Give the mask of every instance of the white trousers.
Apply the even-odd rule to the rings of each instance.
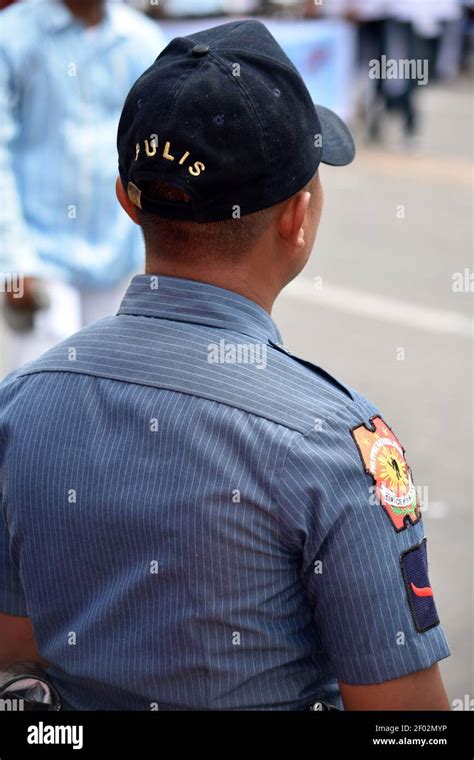
[[[47,286],[50,303],[49,308],[36,312],[33,329],[25,333],[12,331],[5,322],[2,309],[0,303],[0,376],[4,376],[24,364],[36,358],[56,344],[87,325],[103,317],[116,314],[132,275],[113,288],[101,290],[81,289],[59,281],[50,281]]]

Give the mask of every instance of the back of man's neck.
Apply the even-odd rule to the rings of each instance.
[[[271,315],[272,307],[277,294],[264,292],[264,288],[255,288],[252,277],[243,274],[237,270],[233,271],[230,269],[226,272],[204,272],[193,267],[175,266],[170,263],[147,261],[145,273],[151,275],[177,277],[202,282],[234,292],[255,302]]]

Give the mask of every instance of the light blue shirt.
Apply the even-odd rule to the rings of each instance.
[[[423,520],[405,519],[388,501],[392,489],[385,484],[385,505],[374,502],[372,480],[363,463],[352,432],[368,440],[383,462],[383,480],[393,477],[392,458],[405,470],[389,430],[372,404],[318,367],[285,352],[277,325],[255,302],[213,285],[172,277],[135,276],[116,316],[98,321],[11,375],[0,387],[0,612],[30,616],[40,653],[67,708],[78,709],[148,710],[161,709],[305,710],[318,699],[341,706],[336,679],[352,684],[374,684],[424,669],[450,654],[427,578]]]
[[[119,2],[108,4],[103,23],[88,29],[58,0],[26,0],[7,9],[0,15],[0,184],[2,188],[2,208],[0,222],[0,272],[52,277],[84,287],[109,287],[139,267],[144,252],[140,232],[120,208],[115,196],[115,181],[117,174],[116,130],[124,99],[132,84],[156,58],[167,42],[157,24]]]

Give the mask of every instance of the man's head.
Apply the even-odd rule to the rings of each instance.
[[[203,280],[241,291],[247,281],[267,292],[259,299],[268,303],[303,267],[311,253],[321,213],[322,193],[318,170],[320,162],[343,165],[353,160],[354,146],[348,129],[334,113],[314,104],[300,75],[265,26],[254,20],[227,24],[172,41],[130,91],[123,110],[118,133],[120,179],[117,184],[118,197],[128,213],[143,229],[147,252],[147,270]]]

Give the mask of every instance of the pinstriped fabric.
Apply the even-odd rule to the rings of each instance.
[[[279,349],[281,336],[271,317],[256,304],[237,294],[203,283],[188,281],[184,290],[180,278],[160,277],[157,291],[153,277],[142,275],[134,277],[117,316],[101,320],[49,351],[24,372],[59,371],[90,373],[125,381],[172,389],[225,403],[265,417],[302,432],[314,426],[315,416],[337,415],[347,404],[348,389],[343,394],[334,380],[329,381],[319,373],[308,372],[307,368]],[[266,367],[254,363],[209,363],[209,346],[221,340],[230,345],[250,344],[265,345]],[[157,331],[156,318],[161,320]],[[360,418],[355,414],[354,423]]]
[[[398,565],[400,553],[423,536],[422,522],[397,535],[380,507],[370,505],[370,478],[364,473],[349,430],[378,411],[363,398],[317,368],[286,354],[272,319],[257,305],[236,294],[203,283],[143,275],[133,279],[118,314],[84,330],[9,377],[0,388],[0,453],[4,529],[0,531],[0,609],[31,616],[41,654],[50,664],[50,674],[69,707],[85,709],[302,709],[317,698],[340,704],[336,677],[351,683],[379,682],[426,667],[449,653],[441,626],[420,634],[414,630]]]
[[[301,542],[300,532],[304,535],[303,570],[310,601],[317,610],[317,619],[321,635],[327,646],[327,652],[340,679],[351,684],[386,681],[425,668],[450,654],[442,628],[434,629],[431,637],[419,635],[415,629],[401,578],[400,553],[423,539],[424,530],[423,521],[397,534],[378,504],[371,502],[367,492],[367,477],[360,466],[358,452],[345,443],[346,430],[335,424],[327,424],[319,433],[311,434],[291,448],[285,463],[285,476],[280,483],[279,498],[284,514],[281,521],[285,526],[284,542],[297,544]],[[315,560],[322,564],[322,572],[314,572]],[[324,448],[324,458],[318,457],[317,448]],[[325,504],[325,509],[314,509],[314,504]]]

